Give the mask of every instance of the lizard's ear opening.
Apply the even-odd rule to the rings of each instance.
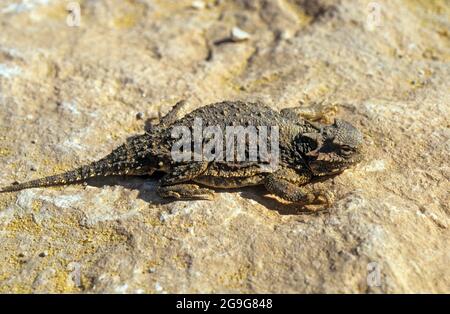
[[[323,140],[321,134],[317,133],[305,133],[300,136],[297,142],[301,147],[302,152],[307,156],[314,157],[314,156],[318,156],[318,151],[321,145]]]

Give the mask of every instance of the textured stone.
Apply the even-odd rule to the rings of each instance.
[[[444,1],[380,1],[381,17],[374,17],[373,1],[308,1],[284,0],[262,1],[206,1],[203,10],[193,10],[191,1],[80,1],[81,15],[80,27],[67,26],[68,13],[64,1],[8,1],[0,3],[0,144],[1,186],[59,172],[102,157],[131,135],[142,132],[145,120],[136,119],[137,113],[148,119],[166,113],[177,100],[186,99],[191,109],[220,100],[260,100],[277,109],[289,106],[334,103],[340,108],[338,116],[350,121],[364,132],[367,144],[366,159],[359,165],[323,185],[336,193],[336,204],[326,213],[311,215],[264,195],[264,189],[252,188],[218,193],[217,202],[202,201],[161,203],[154,192],[155,178],[113,178],[94,180],[87,185],[27,190],[14,194],[0,194],[0,291],[5,292],[117,292],[121,293],[224,292],[450,292],[449,249],[449,158],[450,75],[449,4]],[[225,42],[234,26],[252,35],[244,42]]]

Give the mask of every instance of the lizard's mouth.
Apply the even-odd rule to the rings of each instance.
[[[329,161],[321,160],[317,160],[311,161],[308,165],[312,173],[317,176],[333,175],[341,173],[345,170],[352,167],[360,161],[361,161],[362,157],[358,155],[354,155],[351,159],[342,159],[338,161],[337,160]]]
[[[337,174],[343,172],[347,167],[342,166],[336,167],[336,165],[332,165],[325,163],[316,162],[309,165],[309,166],[313,174],[317,176],[321,176],[328,175]]]

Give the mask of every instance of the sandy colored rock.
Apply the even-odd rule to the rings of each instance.
[[[60,172],[104,156],[129,136],[143,132],[145,120],[166,113],[177,100],[186,99],[191,109],[222,100],[260,100],[277,109],[304,104],[335,104],[339,110],[337,115],[355,124],[364,133],[367,144],[366,159],[359,165],[322,186],[334,192],[337,201],[327,213],[311,215],[264,195],[264,189],[255,188],[219,193],[216,202],[201,201],[162,203],[155,193],[155,178],[112,178],[64,187],[36,189],[0,195],[0,292],[118,292],[122,293],[293,292],[341,292],[364,293],[393,292],[450,292],[449,129],[450,103],[450,4],[445,1],[377,1],[338,1],[273,0],[207,1],[201,10],[192,8],[193,1],[79,1],[81,16],[79,27],[72,27],[65,1],[7,1],[0,3],[0,144],[1,186]],[[243,42],[222,42],[236,26],[251,37]],[[138,112],[144,119],[135,119]]]

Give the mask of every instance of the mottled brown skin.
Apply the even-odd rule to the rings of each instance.
[[[74,183],[96,176],[121,175],[148,175],[156,171],[161,171],[166,173],[159,182],[158,193],[162,198],[189,199],[212,199],[213,191],[198,185],[222,188],[234,188],[255,185],[264,185],[268,191],[287,201],[309,204],[321,204],[330,201],[321,193],[305,192],[302,186],[309,184],[313,178],[337,174],[360,161],[361,157],[362,135],[358,130],[345,121],[337,120],[331,125],[324,125],[307,121],[301,117],[301,108],[284,109],[280,113],[260,103],[250,103],[225,101],[200,108],[179,119],[179,115],[183,108],[184,102],[177,103],[168,114],[161,119],[159,124],[153,126],[144,134],[133,137],[102,159],[69,172],[3,188],[0,192],[10,192],[28,188]],[[174,126],[186,126],[192,129],[196,117],[202,118],[203,127],[218,125],[224,130],[226,126],[234,125],[249,126],[279,126],[280,165],[274,173],[262,167],[256,162],[199,161],[175,162],[171,156],[171,149],[177,139],[172,137],[171,131]]]

